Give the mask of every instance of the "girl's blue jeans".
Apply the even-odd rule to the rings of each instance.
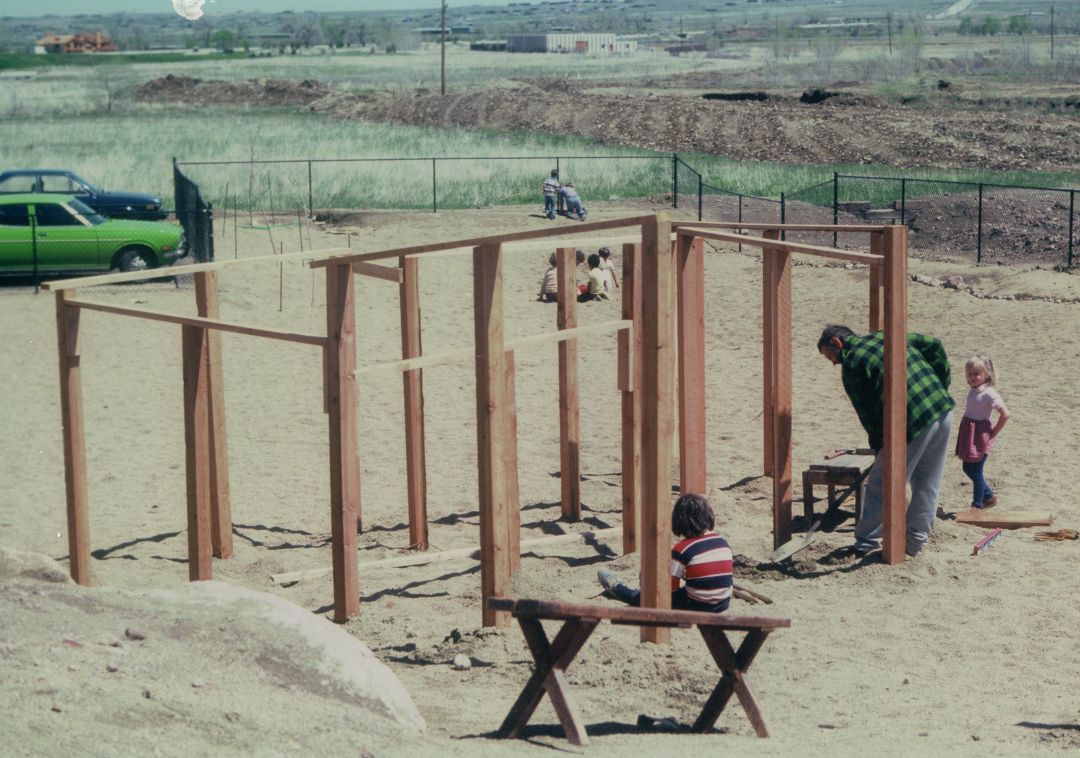
[[[993,496],[993,491],[984,476],[984,470],[987,456],[983,455],[979,461],[975,462],[963,461],[962,466],[963,472],[971,479],[973,486],[972,504],[976,507],[983,507],[984,502]]]

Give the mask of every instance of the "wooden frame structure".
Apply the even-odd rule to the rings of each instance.
[[[679,390],[681,482],[684,490],[706,481],[705,458],[694,453],[705,448],[704,335],[702,243],[703,239],[758,247],[762,250],[763,290],[763,472],[772,478],[774,548],[791,539],[792,500],[791,285],[791,255],[796,253],[869,265],[869,329],[885,331],[885,374],[883,471],[884,483],[884,559],[889,565],[903,562],[905,554],[906,410],[907,257],[907,230],[905,226],[874,226],[754,224],[730,222],[688,222],[674,225],[679,253],[679,307],[680,383]],[[869,252],[853,251],[782,241],[783,232],[810,231],[869,234]],[[761,230],[761,238],[738,233],[733,230]]]
[[[323,350],[324,409],[328,416],[334,619],[340,623],[359,613],[356,534],[361,512],[356,383],[358,374],[390,370],[403,374],[411,547],[427,548],[422,368],[470,358],[475,360],[481,576],[484,625],[506,626],[508,613],[488,606],[487,598],[506,595],[520,557],[514,350],[556,342],[559,350],[562,514],[566,519],[580,519],[576,361],[576,339],[589,335],[618,333],[618,387],[622,394],[623,548],[642,551],[642,607],[670,609],[669,566],[671,485],[668,477],[674,455],[676,415],[678,411],[682,491],[706,490],[705,448],[703,239],[760,246],[764,257],[765,469],[773,478],[773,526],[776,545],[789,539],[791,508],[790,256],[801,253],[870,264],[870,326],[886,330],[885,558],[890,564],[903,560],[905,443],[906,227],[824,227],[693,223],[672,227],[666,213],[474,238],[366,253],[338,249],[187,266],[182,272],[195,275],[197,316],[185,316],[80,299],[77,290],[97,285],[153,278],[161,272],[114,274],[45,284],[55,292],[71,576],[81,584],[91,583],[79,338],[80,314],[89,310],[180,325],[184,381],[189,573],[191,581],[212,578],[212,556],[225,559],[232,551],[220,331],[316,346]],[[509,247],[619,229],[635,230],[641,242],[624,244],[622,319],[577,327],[572,297],[559,304],[557,331],[506,341],[503,323],[503,264]],[[226,267],[302,257],[315,269],[326,269],[326,334],[312,335],[224,321],[218,317],[217,271]],[[424,255],[450,252],[472,252],[475,348],[424,355],[421,348],[418,261]],[[402,359],[357,369],[354,277],[361,274],[399,284]],[[869,254],[781,241],[784,229],[871,233]],[[574,247],[559,246],[557,254],[561,292],[573,292]],[[667,642],[667,627],[642,627],[643,641]],[[762,238],[724,231],[733,227],[764,230]],[[676,412],[675,369],[680,379]]]
[[[623,396],[624,548],[632,551],[641,545],[652,572],[643,603],[664,608],[671,603],[666,578],[669,538],[670,468],[673,449],[674,303],[670,223],[663,214],[599,222],[437,243],[363,254],[340,249],[186,266],[182,272],[195,275],[197,316],[186,316],[81,299],[77,290],[99,285],[155,278],[160,272],[113,274],[47,283],[56,300],[71,573],[78,583],[91,583],[86,484],[86,463],[78,337],[81,312],[88,310],[180,325],[183,358],[189,560],[190,580],[212,578],[212,556],[225,559],[232,551],[220,331],[317,346],[323,350],[324,409],[328,416],[334,618],[340,623],[359,613],[356,533],[360,518],[360,469],[357,451],[357,375],[388,370],[403,373],[411,547],[427,548],[426,485],[424,474],[422,368],[474,357],[477,377],[477,444],[481,523],[481,582],[484,598],[508,594],[509,578],[519,559],[516,417],[514,406],[514,350],[557,342],[560,356],[560,413],[563,516],[580,520],[579,477],[565,475],[578,470],[576,342],[581,336],[618,333],[619,388]],[[636,230],[642,242],[625,244],[623,319],[577,327],[572,297],[559,306],[559,331],[506,341],[502,315],[502,265],[508,245],[620,229]],[[223,321],[218,316],[217,273],[221,268],[301,257],[326,273],[326,334],[312,335]],[[418,259],[427,254],[472,250],[475,348],[424,356],[421,348]],[[357,369],[354,275],[373,276],[399,284],[402,359]],[[575,247],[560,247],[558,257],[564,291],[572,292]],[[506,625],[509,616],[484,607],[484,625]],[[657,392],[643,391],[651,380],[661,385]],[[394,259],[397,268],[375,263]]]

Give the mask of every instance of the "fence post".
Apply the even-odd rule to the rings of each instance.
[[[677,153],[672,153],[672,205],[673,209],[678,209],[678,160]]]
[[[309,216],[313,218],[314,217],[313,196],[313,181],[312,160],[307,160],[308,176],[309,201],[308,206]]]
[[[32,259],[32,275],[35,295],[39,293],[39,280],[38,253],[37,240],[38,236],[36,220],[36,215],[30,214],[28,217],[31,229]]]
[[[977,264],[981,262],[981,258],[983,231],[983,184],[979,182],[978,189],[978,206],[977,229]]]
[[[838,189],[838,173],[834,171],[833,186],[833,225],[838,225],[838,198],[839,194]],[[838,238],[837,234],[834,230],[833,237],[832,247],[836,247]]]
[[[556,191],[556,215],[561,215],[565,208],[564,198],[563,193]],[[559,157],[555,157],[557,179],[558,177],[561,187],[562,179],[561,166]]]
[[[1071,269],[1073,265],[1074,243],[1074,228],[1075,190],[1070,190],[1070,194],[1068,236],[1067,261],[1067,267]]]
[[[901,196],[900,219],[902,225],[906,225],[905,210],[906,212],[906,178],[901,178]]]
[[[785,192],[780,192],[780,222],[782,225],[786,223],[786,203]],[[786,231],[782,230],[780,238],[782,241],[786,239]]]
[[[698,197],[697,220],[702,222],[703,214],[703,180],[701,174],[698,174]]]
[[[436,165],[436,158],[432,158],[432,184],[433,206],[433,213],[437,213],[437,188]]]

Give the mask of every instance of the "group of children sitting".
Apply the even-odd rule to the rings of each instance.
[[[579,266],[587,261],[588,277],[587,283],[577,285],[577,302],[586,302],[592,300],[609,300],[608,294],[620,286],[610,251],[607,247],[600,247],[597,253],[589,255],[587,259],[581,250],[577,250],[576,261]],[[541,281],[540,290],[537,299],[542,302],[558,302],[558,279],[556,254],[549,256],[549,266],[545,271]]]

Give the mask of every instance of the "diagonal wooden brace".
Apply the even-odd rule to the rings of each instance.
[[[694,732],[704,732],[710,730],[725,707],[732,693],[736,694],[755,730],[758,737],[768,737],[768,732],[758,704],[746,678],[746,672],[769,634],[764,630],[751,630],[747,634],[736,653],[723,631],[706,627],[698,627],[715,661],[722,673],[722,677],[708,699],[693,727]]]
[[[535,662],[535,670],[510,710],[499,730],[499,736],[517,738],[539,704],[545,692],[548,694],[568,740],[574,745],[586,745],[588,741],[584,725],[575,713],[565,684],[564,673],[598,624],[600,619],[567,620],[550,644],[539,620],[532,618],[517,618]]]

